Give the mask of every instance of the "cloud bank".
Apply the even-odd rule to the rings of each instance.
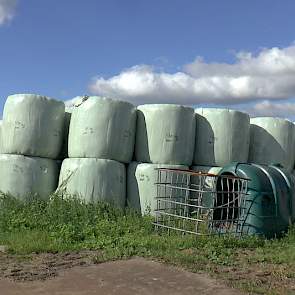
[[[268,116],[275,117],[290,118],[295,119],[295,103],[289,102],[285,102],[275,103],[268,100],[264,100],[264,101],[258,103],[251,107],[247,107],[241,110],[248,112],[251,116],[255,117]]]
[[[136,104],[149,103],[176,103],[180,104],[193,105],[205,103],[220,104],[236,104],[245,103],[250,101],[273,100],[281,100],[295,97],[295,45],[284,48],[275,47],[267,49],[262,49],[259,53],[255,55],[250,52],[242,52],[236,53],[234,64],[222,63],[208,63],[204,61],[202,57],[198,57],[191,63],[183,66],[182,71],[174,73],[157,72],[152,66],[144,65],[136,65],[123,71],[117,75],[109,78],[99,77],[94,78],[90,84],[89,89],[92,94],[121,98],[132,102]]]
[[[11,21],[15,14],[16,4],[17,6],[17,0],[0,0],[0,26]]]

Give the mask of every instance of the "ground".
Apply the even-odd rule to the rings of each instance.
[[[127,260],[115,261],[97,264],[93,263],[91,258],[94,253],[88,252],[81,253],[47,254],[33,256],[30,262],[25,259],[21,259],[17,261],[16,257],[1,255],[1,273],[0,286],[1,294],[10,295],[31,295],[40,294],[45,295],[49,294],[54,295],[81,295],[102,294],[106,295],[117,294],[123,295],[136,294],[148,295],[153,294],[162,295],[166,294],[173,295],[180,294],[184,295],[199,294],[209,294],[216,293],[222,295],[241,294],[240,292],[226,286],[204,274],[196,274],[174,267],[161,263],[141,258],[134,258]]]

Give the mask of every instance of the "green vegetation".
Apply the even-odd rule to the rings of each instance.
[[[58,252],[87,249],[98,250],[100,254],[95,259],[97,263],[108,260],[127,258],[133,256],[148,257],[184,267],[194,272],[208,272],[212,275],[226,280],[228,284],[252,292],[260,293],[279,294],[292,290],[292,286],[295,286],[295,230],[291,228],[287,235],[279,240],[265,240],[255,237],[239,239],[231,237],[196,237],[189,235],[184,236],[177,234],[170,235],[164,234],[159,235],[155,232],[151,222],[151,217],[142,217],[133,211],[116,209],[106,204],[86,204],[76,199],[63,199],[57,195],[53,195],[49,201],[43,201],[36,198],[28,198],[24,203],[8,196],[1,196],[0,203],[0,245],[7,245],[10,252],[17,255],[45,252]]]

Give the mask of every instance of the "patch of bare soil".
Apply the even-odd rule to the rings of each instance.
[[[50,271],[55,269],[60,275],[49,280],[25,282],[10,281],[6,279],[0,279],[0,286],[1,294],[10,295],[81,295],[103,294],[106,295],[126,295],[135,294],[148,295],[152,294],[163,295],[184,295],[201,294],[238,295],[242,293],[224,285],[206,275],[193,273],[157,262],[143,259],[144,258],[135,258],[127,260],[115,261],[98,264],[93,264],[86,267],[75,266],[70,269],[65,270],[63,266],[69,267],[86,259],[75,255],[69,254],[61,257],[54,255],[45,256],[34,259],[36,266],[36,260],[38,265],[35,272],[39,272],[46,273],[46,269]],[[32,274],[24,277],[32,278],[36,277]],[[15,278],[10,272],[9,277]],[[69,262],[71,256],[74,262]],[[16,267],[14,272],[19,272]],[[23,265],[18,263],[17,266]]]
[[[21,255],[13,255],[5,253],[0,253],[0,278],[5,278],[10,279],[16,281],[24,281],[45,280],[57,276],[60,271],[71,268],[75,266],[85,266],[93,264],[93,258],[99,253],[94,251],[82,251],[78,252],[70,252],[54,254],[53,253],[39,254],[33,254],[25,256]]]

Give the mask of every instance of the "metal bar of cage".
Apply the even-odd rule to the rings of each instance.
[[[189,170],[160,168],[156,168],[158,173],[156,185],[156,201],[157,207],[155,211],[155,216],[154,223],[156,230],[167,230],[170,235],[171,231],[198,235],[227,234],[233,234],[240,237],[243,234],[245,221],[247,214],[245,214],[246,208],[245,203],[245,199],[247,195],[247,186],[249,179],[244,178],[231,175],[222,175],[220,176],[209,173],[197,172]]]

